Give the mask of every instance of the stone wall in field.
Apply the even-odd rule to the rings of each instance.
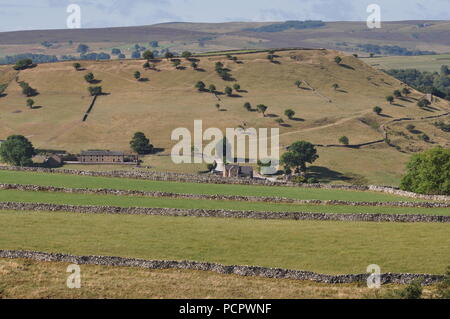
[[[344,213],[328,213],[306,212],[267,212],[224,210],[190,209],[162,208],[130,207],[98,206],[65,205],[53,204],[29,203],[5,202],[0,202],[0,210],[36,211],[53,212],[83,213],[88,214],[116,214],[139,215],[169,216],[174,217],[203,217],[226,218],[240,218],[270,220],[309,220],[326,221],[381,222],[407,222],[411,223],[422,222],[450,223],[450,216],[399,214]]]
[[[450,202],[376,202],[359,202],[336,200],[303,200],[280,197],[264,197],[250,196],[228,195],[222,195],[216,194],[212,195],[202,194],[184,194],[164,192],[150,192],[130,190],[102,189],[76,188],[67,188],[47,186],[11,184],[0,184],[0,190],[15,190],[26,191],[49,192],[58,192],[78,194],[92,194],[103,195],[126,196],[135,196],[157,198],[197,199],[198,200],[224,200],[235,201],[258,202],[285,203],[311,205],[333,205],[381,207],[407,207],[430,208],[443,208],[450,207]]]
[[[345,283],[366,282],[369,274],[355,274],[333,275],[320,274],[307,271],[260,267],[256,266],[228,266],[215,263],[188,261],[150,260],[103,256],[78,256],[55,253],[49,253],[30,251],[0,250],[0,258],[11,258],[30,259],[45,262],[61,262],[82,265],[98,265],[107,266],[136,267],[148,269],[185,269],[201,271],[210,271],[222,274],[233,274],[243,276],[248,276],[309,281],[333,284]],[[380,276],[382,284],[407,284],[416,279],[421,279],[423,285],[428,285],[436,283],[444,279],[445,276],[429,274],[413,274],[385,273]]]
[[[211,174],[206,174],[202,175],[196,174],[186,174],[163,172],[146,172],[137,170],[131,171],[89,171],[45,168],[37,168],[0,166],[0,170],[21,171],[66,174],[84,176],[109,177],[139,179],[158,181],[172,181],[198,183],[221,184],[256,185],[267,186],[277,186],[330,189],[380,192],[407,197],[435,201],[450,201],[450,196],[440,195],[426,195],[413,193],[390,187],[370,185],[369,186],[351,185],[315,184],[298,184],[286,181],[279,181],[275,182],[261,179],[239,178],[226,178]]]

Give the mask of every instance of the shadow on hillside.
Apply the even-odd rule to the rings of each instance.
[[[404,107],[406,106],[398,103],[392,103],[393,106]]]
[[[293,117],[289,120],[303,122],[305,121],[303,118]]]
[[[399,97],[398,99],[405,102],[413,103],[414,102],[409,99],[410,98],[403,97]]]
[[[310,166],[307,173],[308,177],[311,177],[315,178],[321,182],[325,182],[326,183],[334,181],[344,181],[348,182],[352,180],[353,179],[339,172],[331,170],[325,167],[319,166]]]
[[[102,80],[101,80],[93,79],[95,80],[89,81],[89,84],[98,84],[102,82]]]
[[[278,118],[279,116],[275,114],[267,114],[264,116],[271,118]]]
[[[392,116],[385,114],[380,113],[379,115],[378,113],[379,116],[387,118],[392,118]]]
[[[165,148],[153,148],[153,150],[151,154],[156,154],[163,153],[165,150]]]
[[[206,72],[206,70],[202,68],[196,68],[195,71],[200,72]]]
[[[342,67],[348,69],[355,70],[354,67],[351,66],[346,64],[338,64]]]
[[[33,109],[39,109],[43,108],[43,106],[39,106],[37,105],[30,108]]]
[[[8,95],[4,93],[2,93],[1,95],[0,93],[0,98],[5,97]]]
[[[409,130],[410,133],[415,134],[419,134],[423,133],[423,132],[417,129],[413,129]]]

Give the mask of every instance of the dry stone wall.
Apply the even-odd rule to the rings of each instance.
[[[252,196],[224,195],[216,194],[212,195],[202,194],[185,194],[165,192],[150,192],[130,190],[100,189],[76,188],[67,188],[47,186],[11,184],[0,184],[0,190],[16,190],[25,191],[48,192],[57,192],[79,194],[93,194],[104,195],[127,196],[136,196],[158,198],[196,199],[199,200],[226,200],[235,201],[258,202],[285,203],[295,204],[330,205],[363,206],[406,207],[429,208],[443,208],[450,207],[450,202],[363,202],[359,202],[336,200],[303,200],[280,197],[262,197]]]
[[[240,178],[226,178],[211,174],[206,174],[202,175],[196,174],[186,174],[162,172],[126,171],[89,171],[45,168],[0,166],[0,170],[19,171],[50,173],[66,174],[84,176],[107,177],[121,178],[140,179],[158,181],[171,181],[197,183],[222,184],[256,185],[265,186],[279,186],[307,188],[330,189],[383,192],[389,194],[413,198],[435,201],[450,201],[450,196],[440,195],[430,195],[418,194],[401,190],[396,188],[382,186],[368,185],[370,186],[352,185],[316,184],[298,184],[286,181],[271,181],[262,179]]]
[[[226,218],[240,218],[270,220],[307,220],[330,221],[391,222],[406,222],[410,223],[423,222],[450,223],[450,216],[399,214],[382,214],[350,213],[328,213],[306,212],[266,212],[223,210],[191,209],[161,208],[127,207],[128,208],[109,206],[88,206],[49,204],[8,202],[0,202],[0,210],[34,211],[55,212],[81,213],[90,214],[116,214],[139,215],[167,216],[176,217],[203,217]]]
[[[0,258],[30,259],[38,261],[49,262],[61,262],[82,265],[98,265],[107,266],[136,267],[148,269],[185,269],[201,271],[210,271],[222,274],[233,274],[243,276],[248,276],[309,281],[333,284],[363,282],[367,280],[369,274],[355,274],[333,275],[320,274],[307,271],[260,267],[256,266],[228,266],[215,263],[188,261],[150,260],[104,256],[78,256],[56,253],[48,253],[32,251],[0,250]],[[380,275],[382,284],[407,284],[416,279],[421,279],[423,285],[428,285],[436,283],[443,280],[445,276],[429,274],[416,274],[386,273]]]

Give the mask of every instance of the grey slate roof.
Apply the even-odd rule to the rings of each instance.
[[[124,156],[125,154],[126,153],[117,151],[101,150],[90,150],[88,151],[83,151],[79,154],[82,156]]]

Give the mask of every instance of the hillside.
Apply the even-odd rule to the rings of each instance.
[[[18,72],[7,66],[0,66],[0,84],[9,84],[0,100],[0,140],[12,134],[24,134],[40,149],[62,149],[72,152],[88,149],[128,150],[130,137],[137,131],[143,131],[156,147],[165,149],[164,154],[169,154],[173,143],[170,139],[172,130],[179,127],[193,128],[193,120],[202,119],[204,127],[235,128],[246,123],[248,127],[279,127],[282,148],[297,140],[307,140],[317,144],[338,144],[338,138],[346,134],[352,145],[383,139],[382,124],[397,118],[418,118],[443,114],[450,109],[446,101],[437,101],[430,108],[422,109],[415,104],[424,95],[415,91],[409,97],[390,105],[384,98],[403,86],[400,82],[369,66],[361,60],[335,51],[317,50],[277,51],[276,64],[267,60],[267,52],[236,55],[240,62],[236,63],[223,56],[197,57],[199,70],[193,70],[190,62],[181,58],[183,69],[175,69],[171,62],[164,59],[155,62],[157,70],[143,70],[143,60],[108,61],[104,62],[82,61],[83,71],[76,71],[70,62],[46,64]],[[394,125],[388,125],[389,133],[397,148],[381,143],[359,148],[319,147],[320,159],[314,164],[319,177],[342,181],[385,184],[397,184],[410,153],[428,148],[435,144],[424,142],[412,133],[399,135],[394,131],[401,131],[410,123],[400,122]],[[84,79],[84,75],[92,71],[106,94],[99,96],[86,122],[82,119],[92,100],[87,90],[90,85]],[[417,127],[430,136],[431,142],[449,146],[448,135],[431,125],[435,120],[418,120]],[[236,83],[241,84],[241,90],[232,97],[197,91],[194,86],[197,81],[215,85],[220,92]],[[26,98],[22,93],[17,81],[26,81],[40,93],[33,98],[37,105],[32,109],[26,107]],[[236,81],[223,81],[214,70],[215,62],[222,62]],[[258,104],[268,105],[267,116],[245,110],[242,105],[249,101],[255,109]],[[290,108],[296,111],[295,119],[289,120],[284,115],[284,111]],[[147,81],[139,82],[132,76],[137,69]],[[383,108],[382,116],[374,115],[372,108],[377,105]],[[336,54],[344,57],[341,66],[333,62]],[[303,82],[301,89],[295,86],[296,79]],[[282,127],[275,120],[282,117],[285,123]],[[336,91],[332,86],[335,82],[340,86]],[[156,160],[159,166],[163,165],[160,157]],[[220,103],[220,111],[214,106]]]
[[[289,28],[292,22],[241,22],[219,23],[167,23],[145,26],[86,29],[42,30],[7,32],[0,32],[0,58],[23,53],[42,54],[60,57],[64,55],[80,56],[76,50],[79,43],[87,44],[92,52],[111,54],[112,48],[119,48],[128,58],[133,53],[135,44],[148,47],[150,41],[158,41],[158,46],[153,48],[158,51],[169,50],[180,53],[186,50],[200,53],[204,52],[234,49],[252,49],[289,47],[325,48],[357,53],[362,56],[367,55],[374,49],[367,50],[367,45],[390,46],[391,50],[373,53],[387,55],[400,55],[399,47],[404,53],[415,51],[433,51],[439,53],[450,53],[450,21],[403,21],[383,22],[382,29],[368,29],[365,22],[327,22],[321,25],[304,28]],[[44,42],[50,42],[50,46],[43,46]]]

